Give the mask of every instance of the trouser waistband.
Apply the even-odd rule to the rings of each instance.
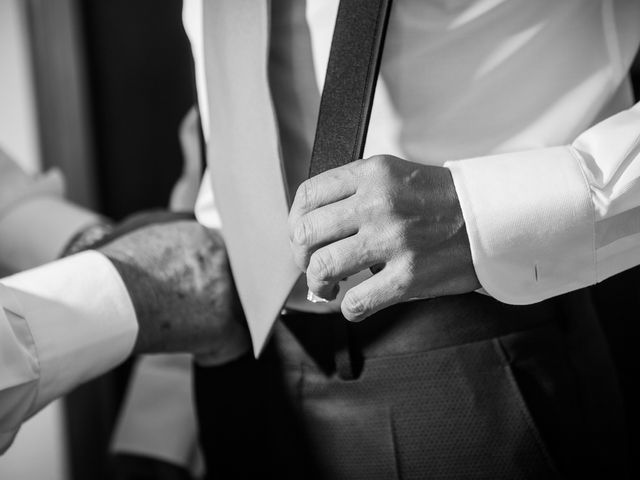
[[[403,303],[386,309],[359,323],[350,323],[340,314],[317,314],[287,311],[276,325],[274,339],[283,360],[288,363],[304,363],[316,366],[328,372],[337,372],[344,379],[358,377],[363,359],[420,352],[478,341],[526,330],[552,322],[557,322],[562,316],[557,300],[553,299],[533,305],[517,306],[504,304],[484,295],[474,293],[470,294]]]

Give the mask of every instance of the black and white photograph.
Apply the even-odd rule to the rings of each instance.
[[[586,480],[629,480],[640,477],[640,359],[636,353],[640,342],[640,0],[0,0],[0,480]]]

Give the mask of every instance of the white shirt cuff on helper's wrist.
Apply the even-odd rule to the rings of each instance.
[[[125,285],[112,263],[103,254],[93,251],[88,251],[2,279],[2,284],[13,294],[14,313],[24,321],[24,328],[20,328],[16,335],[29,334],[36,349],[23,351],[23,355],[31,357],[35,351],[36,358],[30,358],[29,362],[37,362],[40,377],[36,382],[37,396],[27,416],[33,414],[53,399],[66,393],[79,384],[103,373],[116,366],[129,356],[136,341],[138,326],[134,308]],[[0,339],[0,344],[10,339]],[[17,342],[26,340],[16,337]]]

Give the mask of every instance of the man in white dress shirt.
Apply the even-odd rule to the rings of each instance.
[[[484,289],[506,303],[530,303],[599,281],[637,263],[635,189],[624,186],[637,159],[631,146],[638,133],[637,114],[630,110],[590,131],[569,146],[583,130],[634,104],[626,73],[638,45],[638,7],[632,2],[529,2],[502,1],[482,2],[423,2],[397,1],[372,120],[372,131],[365,156],[388,152],[415,162],[439,165],[446,161],[477,157],[450,164],[467,227],[471,229],[471,245],[474,270],[469,269],[469,256],[463,256],[463,269],[474,285],[476,272]],[[269,75],[278,119],[289,191],[294,192],[305,176],[337,2],[291,2],[272,0]],[[205,132],[209,134],[207,100],[209,83],[205,70],[202,2],[185,1],[184,20],[196,57]],[[380,282],[381,293],[369,290],[370,304],[362,316],[404,296],[438,296],[440,284],[397,277],[392,282],[417,288],[435,288],[435,292],[399,292]],[[214,228],[222,225],[209,186],[205,183],[200,203],[199,219]],[[289,310],[328,310],[340,308],[339,301],[330,306],[310,306],[304,300],[304,283],[288,299]],[[344,272],[337,271],[329,279],[310,279],[318,294],[330,297],[335,282]],[[301,267],[306,268],[316,245],[304,241],[294,248]],[[374,196],[385,191],[385,185],[372,180]],[[408,255],[432,260],[435,254],[415,251]],[[311,237],[327,225],[309,223]],[[442,281],[447,275],[429,273],[425,278]],[[301,213],[295,208],[292,224],[297,224]],[[348,304],[342,303],[346,316],[352,315]],[[449,252],[443,256],[447,261],[457,257]]]
[[[208,141],[211,188],[203,190],[198,217],[202,223],[222,229],[256,353],[264,352],[257,365],[236,363],[220,370],[196,370],[205,454],[213,472],[258,474],[270,470],[281,477],[318,475],[323,478],[545,478],[588,474],[624,478],[624,440],[618,387],[607,350],[583,288],[640,263],[640,208],[639,171],[640,105],[635,107],[627,72],[640,44],[640,3],[632,0],[433,0],[398,0],[393,3],[364,159],[306,180],[338,0],[274,0],[270,2],[185,0],[184,19],[196,61],[201,114]],[[220,399],[213,386],[231,378],[253,378],[259,387],[237,384],[238,395]],[[346,334],[332,331],[336,311],[359,323]],[[307,285],[316,296],[333,301],[312,305],[306,299]],[[285,299],[295,279],[295,265],[307,275]],[[346,358],[355,372],[354,378],[340,376]],[[215,417],[215,406],[244,413]],[[241,399],[260,397],[260,407]],[[480,288],[491,297],[470,292]]]
[[[251,0],[186,0],[185,23],[193,45],[214,192],[203,190],[200,222],[223,229],[235,279],[257,353],[271,340],[257,365],[245,359],[220,369],[199,369],[201,420],[212,466],[258,472],[272,467],[281,476],[318,473],[325,477],[376,478],[539,478],[595,472],[619,477],[625,468],[617,451],[621,435],[615,377],[587,302],[581,293],[551,301],[542,301],[592,284],[640,263],[638,173],[640,124],[626,75],[640,40],[640,4],[631,0],[585,0],[528,2],[523,0],[397,0],[393,8],[365,157],[378,156],[322,175],[297,191],[289,223],[293,247],[286,257],[279,255],[288,242],[286,187],[293,193],[305,178],[337,1],[274,0],[269,3]],[[320,298],[333,298],[338,280],[374,266],[377,273],[358,284],[342,284],[339,300],[315,307],[305,301],[305,281],[286,298],[274,295],[295,282],[295,265],[306,271],[308,285]],[[337,320],[336,307],[350,320],[361,320],[353,341],[333,344],[329,327]],[[256,398],[214,396],[206,387],[231,377]],[[278,188],[247,194],[229,168],[251,168],[243,175]],[[354,378],[339,378],[335,367],[346,359],[360,370]],[[259,159],[224,155],[258,145]],[[244,454],[225,458],[212,447],[227,445]],[[274,319],[286,299],[286,309],[270,338]],[[238,421],[231,429],[214,430],[221,423]],[[480,286],[496,300],[470,292],[476,289]],[[215,405],[225,406],[224,415],[216,416]],[[104,281],[103,290],[114,288],[113,281]]]

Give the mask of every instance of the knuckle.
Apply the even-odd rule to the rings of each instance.
[[[368,162],[371,168],[375,171],[382,173],[386,171],[389,167],[389,162],[386,156],[382,155],[377,155],[370,158]]]
[[[408,290],[410,285],[415,277],[413,267],[410,263],[403,263],[398,271],[396,280],[393,285],[394,290],[396,295],[400,295],[404,293]]]
[[[412,249],[413,249],[411,237],[408,233],[406,223],[399,219],[395,219],[390,222],[388,233],[389,237],[393,239],[393,244],[396,246],[398,253],[402,255],[405,261],[410,262],[412,257]]]
[[[357,194],[356,200],[353,207],[354,215],[362,219],[367,219],[371,221],[376,218],[377,227],[388,226],[388,221],[393,220],[394,206],[394,201],[388,193],[380,189],[375,189]],[[384,217],[385,221],[379,220]]]
[[[329,252],[317,252],[311,257],[307,273],[307,275],[311,276],[316,280],[320,282],[327,282],[332,278],[334,271],[335,263],[332,256]]]
[[[365,165],[367,164],[368,160],[366,159],[358,159],[348,163],[343,167],[348,170],[353,171],[360,169]]]
[[[308,220],[303,218],[298,221],[294,227],[292,241],[298,245],[303,246],[310,244],[312,240],[313,234],[313,228],[311,224]]]
[[[406,278],[403,280],[399,280],[396,284],[393,290],[393,297],[399,301],[408,299],[411,295],[410,296],[411,287],[410,289],[411,281]]]
[[[301,183],[297,191],[296,196],[297,203],[299,204],[300,208],[304,210],[309,208],[313,203],[315,196],[315,188],[311,178]]]
[[[417,266],[415,261],[410,254],[401,265],[396,280],[393,284],[394,296],[400,299],[405,299],[412,296],[413,287],[415,286],[418,277]]]
[[[366,312],[367,308],[367,304],[365,300],[361,297],[355,294],[347,293],[343,300],[343,307],[344,313],[348,314],[353,317],[357,317],[361,315]]]
[[[370,208],[370,204],[369,200],[366,195],[361,192],[357,192],[353,197],[353,202],[351,206],[354,217],[362,220],[368,217]]]
[[[405,240],[405,250],[403,254],[402,263],[404,267],[404,271],[406,272],[407,276],[412,277],[416,274],[418,267],[419,256],[414,250],[410,248],[410,242]]]
[[[426,266],[421,256],[416,252],[410,250],[407,256],[406,262],[407,266],[408,282],[415,283],[420,278],[424,275],[425,270]]]
[[[380,211],[385,212],[395,212],[396,201],[395,197],[388,191],[380,191],[375,197],[375,208]]]

